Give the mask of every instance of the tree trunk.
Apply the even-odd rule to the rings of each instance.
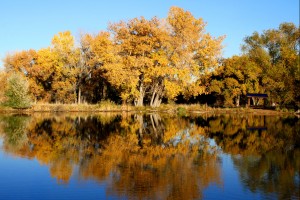
[[[256,106],[256,102],[254,97],[252,97],[253,105]]]
[[[141,83],[139,90],[139,96],[136,100],[135,105],[138,106],[143,106],[143,101],[145,93],[143,86],[143,83]]]
[[[154,134],[152,138],[153,142],[158,145],[161,144],[163,144],[164,132],[165,128],[164,127],[164,123],[162,123],[161,119],[159,115],[160,114],[154,113],[156,114],[151,114],[150,117],[153,130],[153,131],[150,132]]]
[[[152,96],[150,104],[151,107],[159,107],[161,103],[162,98],[161,100],[161,98],[163,93],[163,89],[161,86],[159,89],[155,89]]]
[[[135,102],[135,106],[143,106],[143,102],[145,94],[144,83],[143,85],[144,75],[142,74],[140,75],[139,88],[139,96],[140,97],[136,98]]]
[[[139,124],[139,129],[137,135],[138,133],[138,144],[142,149],[143,145],[143,115],[137,115],[135,116]]]
[[[151,107],[159,107],[161,103],[161,99],[159,93],[157,93],[154,99],[153,106]]]
[[[150,103],[151,108],[152,107],[154,107],[153,104],[154,104],[154,100],[156,95],[156,88],[153,92]]]
[[[106,93],[107,90],[107,86],[106,83],[103,83],[102,92],[102,98],[103,100],[107,99],[106,95],[107,91]]]
[[[137,98],[135,102],[135,106],[143,106],[143,104],[144,94],[142,93],[141,92],[138,98]]]
[[[78,95],[78,99],[77,103],[80,104],[81,104],[81,88],[79,86]]]
[[[153,116],[154,115],[150,114],[150,118],[153,129],[155,134],[157,134],[157,132],[156,125],[154,121]]]
[[[236,106],[239,107],[240,105],[240,96],[239,94],[236,98]]]

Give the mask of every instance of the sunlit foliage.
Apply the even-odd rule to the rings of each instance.
[[[271,101],[281,105],[292,104],[297,104],[299,107],[300,98],[299,93],[300,95],[300,54],[299,56],[300,48],[300,27],[298,27],[292,23],[281,23],[278,29],[269,29],[260,34],[255,31],[252,35],[245,38],[245,43],[243,46],[244,53],[249,56],[249,58],[259,66],[262,73],[260,77],[260,84],[264,91],[271,97]]]
[[[75,45],[74,38],[70,31],[60,32],[54,36],[50,46],[42,49],[17,52],[7,55],[3,62],[7,72],[20,72],[27,78],[30,84],[30,92],[35,101],[70,103],[86,101],[94,103],[109,98],[115,102],[132,103],[137,106],[142,106],[145,102],[154,108],[160,106],[163,98],[173,100],[180,94],[190,97],[204,93],[206,89],[203,79],[208,73],[219,65],[218,61],[221,55],[223,37],[215,38],[205,31],[206,24],[201,18],[197,19],[189,12],[177,7],[171,7],[166,20],[155,17],[148,19],[141,17],[109,24],[108,31],[101,31],[97,34],[82,34],[79,45]]]

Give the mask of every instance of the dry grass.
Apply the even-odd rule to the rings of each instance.
[[[124,106],[106,103],[101,103],[97,104],[37,104],[33,105],[31,109],[27,109],[34,112],[105,112],[124,111],[131,111],[133,107],[129,106]]]
[[[97,104],[59,104],[39,103],[35,104],[29,109],[14,109],[6,107],[0,106],[0,112],[5,113],[22,113],[45,112],[50,112],[48,113],[57,112],[93,112],[91,113],[100,112],[156,112],[171,113],[180,115],[195,114],[207,113],[214,114],[228,114],[241,113],[245,114],[247,113],[256,114],[271,115],[286,114],[290,114],[290,112],[284,112],[272,110],[255,109],[247,108],[216,108],[210,107],[206,105],[196,104],[163,104],[157,108],[153,108],[149,106],[136,107],[131,105],[118,105],[112,102],[108,101],[103,101]]]

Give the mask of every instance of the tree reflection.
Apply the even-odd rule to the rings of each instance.
[[[113,134],[108,139],[105,144],[101,154],[97,154],[92,158],[83,163],[84,167],[80,167],[81,177],[88,179],[93,178],[100,181],[106,180],[111,175],[110,183],[108,194],[128,197],[130,199],[135,198],[140,199],[144,198],[149,199],[200,199],[202,196],[202,192],[209,184],[214,183],[221,184],[220,168],[220,164],[217,159],[217,154],[216,150],[210,152],[205,154],[199,154],[199,148],[203,149],[203,140],[199,140],[195,137],[197,128],[189,128],[189,133],[185,135],[185,141],[183,139],[176,144],[172,142],[172,138],[182,134],[180,124],[183,128],[187,128],[188,121],[185,121],[185,125],[176,123],[177,117],[163,124],[155,123],[160,121],[159,116],[151,115],[137,115],[128,123],[126,128],[136,127],[136,132],[128,132],[124,135],[118,134]],[[164,134],[170,131],[172,131],[173,135],[165,139]]]
[[[224,152],[232,154],[249,155],[260,155],[267,152],[277,150],[283,150],[294,149],[295,147],[299,147],[300,141],[300,120],[293,117],[286,117],[274,116],[270,117],[257,115],[244,115],[246,116],[238,115],[225,115],[221,116],[208,118],[208,124],[207,128],[208,130],[207,135],[215,140],[217,144],[221,147]]]
[[[300,152],[299,148],[300,144],[300,120],[294,117],[269,116],[260,116],[250,115],[244,116],[224,115],[222,116],[209,118],[207,127],[209,130],[208,135],[215,140],[218,145],[223,151],[232,155],[232,159],[235,166],[239,171],[241,182],[253,192],[262,192],[266,194],[276,194],[278,199],[295,199],[299,197],[300,179]],[[261,127],[265,127],[263,130]]]
[[[67,184],[75,172],[75,166],[80,180],[92,180],[108,183],[107,194],[121,198],[138,199],[201,199],[203,191],[212,183],[222,186],[220,148],[224,152],[232,155],[233,164],[239,172],[241,181],[245,187],[254,192],[261,192],[267,194],[277,194],[279,198],[288,198],[299,197],[300,163],[299,157],[300,120],[294,117],[242,115],[203,116],[179,118],[176,116],[153,113],[148,115],[123,113],[117,114],[108,113],[90,116],[82,114],[78,115],[46,116],[7,116],[1,118],[0,129],[3,133],[3,148],[6,152],[31,159],[35,158],[42,164],[49,166],[51,176],[55,177],[59,183]],[[213,139],[217,146],[211,145]]]
[[[144,115],[123,113],[122,115],[108,116],[104,115],[86,116],[73,116],[39,117],[33,116],[29,125],[20,127],[24,132],[28,140],[22,147],[13,152],[16,155],[20,155],[30,158],[35,158],[41,163],[49,166],[51,175],[57,179],[59,183],[68,183],[74,171],[75,166],[79,167],[79,179],[93,179],[99,181],[108,181],[107,195],[125,196],[129,198],[174,199],[201,199],[203,190],[213,183],[222,185],[219,159],[217,149],[210,147],[208,142],[204,135],[204,129],[185,119],[180,119],[174,116],[161,116],[157,114]],[[10,152],[10,147],[5,149]],[[11,144],[5,143],[7,147]]]
[[[278,199],[297,199],[300,195],[300,190],[299,192],[300,184],[300,162],[299,158],[300,156],[300,152],[298,148],[297,150],[284,153],[285,152],[269,152],[259,157],[252,157],[248,156],[242,157],[234,156],[233,159],[234,164],[238,169],[240,174],[241,180],[245,186],[254,192],[260,191],[264,193],[271,194],[276,194]]]
[[[4,135],[4,143],[3,145],[5,150],[12,153],[16,152],[22,149],[23,146],[28,144],[27,132],[26,128],[30,120],[30,117],[26,115],[19,115],[13,116],[15,115],[11,116],[8,116],[0,117],[0,126],[2,127]]]

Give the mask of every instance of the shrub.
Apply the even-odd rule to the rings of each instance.
[[[6,85],[7,79],[7,73],[5,73],[0,70],[0,87],[1,85],[0,90],[0,104],[5,101],[5,93],[4,95],[6,88],[7,83]]]
[[[108,100],[103,100],[98,103],[98,108],[103,109],[111,110],[112,109],[116,108],[117,106],[115,103],[115,102]]]
[[[178,107],[177,110],[177,114],[180,116],[185,116],[186,114],[186,108],[182,107]]]
[[[276,111],[280,111],[280,107],[277,106],[275,109]]]
[[[10,107],[19,109],[23,109],[31,107],[31,100],[28,94],[28,90],[29,86],[28,82],[22,76],[18,74],[14,74],[8,78],[7,87],[7,89],[5,91],[6,100],[4,103],[5,106],[9,106]]]

